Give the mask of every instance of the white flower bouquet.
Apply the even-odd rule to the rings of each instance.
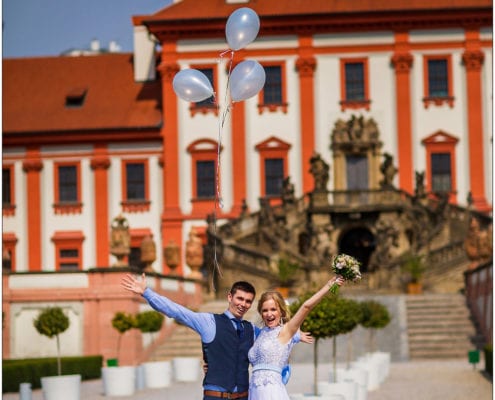
[[[351,256],[344,254],[339,254],[334,257],[332,264],[332,271],[338,276],[342,277],[345,281],[358,282],[361,278],[361,274],[359,268],[361,263]],[[330,293],[337,294],[339,289],[339,285],[335,282],[330,289]]]

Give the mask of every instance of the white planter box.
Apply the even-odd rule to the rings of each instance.
[[[169,361],[157,361],[155,362],[151,362],[143,363],[142,366],[144,373],[144,386],[147,388],[159,388],[166,387],[170,386],[172,379],[172,363]]]
[[[74,400],[79,400],[81,391],[81,375],[62,375],[60,376],[42,377],[41,379],[42,391],[44,400],[65,400],[69,399]]]
[[[132,366],[122,366],[120,367],[106,367],[102,368],[102,378],[105,396],[132,396],[135,392],[136,367]]]
[[[180,382],[193,382],[199,380],[200,366],[200,359],[191,357],[177,357],[173,359],[173,365],[174,377],[175,381]]]

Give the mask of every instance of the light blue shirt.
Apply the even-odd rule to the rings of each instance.
[[[153,309],[160,312],[195,331],[200,335],[202,342],[206,343],[210,343],[214,340],[216,333],[216,326],[214,316],[212,313],[207,313],[195,312],[181,305],[174,302],[166,297],[160,295],[147,287],[143,295]],[[260,329],[253,324],[254,334],[254,340],[260,332]],[[233,315],[228,309],[224,313],[231,319],[235,317]],[[234,322],[232,321],[234,328],[236,327]]]

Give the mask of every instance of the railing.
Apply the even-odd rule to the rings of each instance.
[[[428,261],[429,266],[426,275],[437,275],[440,273],[445,272],[462,263],[466,263],[467,259],[463,241],[458,241],[429,252]]]
[[[477,325],[487,344],[492,343],[493,321],[493,299],[492,288],[493,262],[483,264],[472,270],[469,270],[464,273],[465,280],[466,298],[469,307]]]
[[[341,208],[344,210],[351,208],[361,207],[361,208],[381,206],[396,206],[404,204],[404,201],[407,201],[407,196],[404,192],[397,190],[377,190],[339,190],[329,191],[325,194],[328,201],[328,205],[335,209]],[[310,201],[316,196],[321,197],[323,193],[317,193],[313,192],[308,194]]]

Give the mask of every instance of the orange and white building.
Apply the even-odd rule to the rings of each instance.
[[[176,273],[186,278],[190,271],[185,262],[185,244],[192,226],[204,232],[207,215],[215,211],[219,220],[237,217],[243,209],[258,210],[260,197],[278,198],[281,180],[289,175],[299,198],[314,188],[308,162],[315,151],[330,165],[329,191],[368,187],[366,159],[347,160],[356,173],[344,177],[342,167],[334,165],[330,137],[336,123],[356,116],[374,120],[380,133],[381,152],[391,154],[398,172],[393,185],[412,194],[415,186],[415,172],[424,172],[427,191],[449,191],[451,202],[466,206],[469,197],[475,209],[490,212],[492,201],[492,1],[484,0],[339,1],[271,0],[181,0],[151,15],[133,16],[135,54],[102,54],[97,56],[3,59],[3,243],[4,293],[10,296],[4,308],[15,304],[15,288],[5,280],[22,277],[24,294],[32,302],[36,302],[36,278],[44,274],[110,268],[116,260],[110,253],[110,225],[119,214],[127,219],[131,235],[130,263],[137,259],[142,238],[152,236],[158,250],[152,269],[166,277],[170,271],[163,252],[172,243],[182,251]],[[231,105],[226,94],[230,68],[250,58],[264,66],[267,78],[264,89],[254,97]],[[230,14],[241,6],[255,10],[261,21],[257,39],[243,49],[230,53],[225,40],[225,24]],[[190,103],[178,98],[171,84],[176,73],[185,68],[199,69],[211,79],[218,105],[211,102]],[[72,313],[82,330],[90,325],[84,311]],[[218,189],[215,182],[216,166],[220,166]],[[10,357],[26,356],[13,350],[11,345]],[[8,311],[9,322],[15,325],[15,316]],[[86,344],[80,344],[80,353],[87,354]],[[29,325],[25,317],[16,329]],[[230,105],[224,122],[222,113]],[[220,194],[223,207],[215,201]]]

